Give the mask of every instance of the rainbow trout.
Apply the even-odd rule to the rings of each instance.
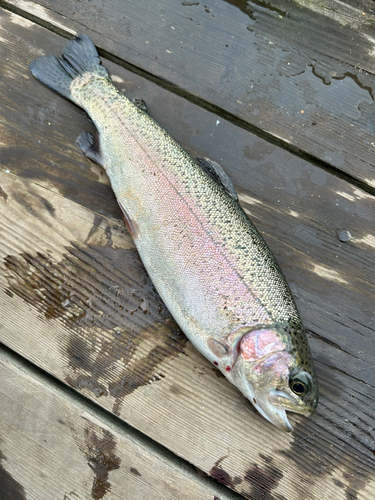
[[[317,406],[318,388],[306,334],[289,287],[270,250],[239,204],[233,183],[218,164],[207,159],[195,160],[140,107],[134,104],[115,88],[90,39],[83,34],[68,43],[61,58],[46,55],[33,61],[29,67],[35,77],[85,110],[96,125],[98,133],[95,137],[88,133],[81,134],[78,141],[83,152],[106,170],[129,230],[145,267],[162,299],[181,328],[196,348],[228,378],[252,403],[262,416],[282,430],[292,431],[285,410],[307,415],[312,414]]]

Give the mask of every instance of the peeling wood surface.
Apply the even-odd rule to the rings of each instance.
[[[199,478],[193,468],[184,468],[171,458],[167,458],[125,426],[110,419],[102,412],[87,407],[82,400],[78,401],[57,385],[53,385],[41,375],[29,369],[12,356],[0,349],[0,406],[1,410],[0,429],[0,491],[2,500],[44,500],[59,499],[64,500],[107,499],[130,500],[139,499],[152,500],[156,499],[170,500],[178,498],[184,500],[211,500],[215,497],[225,500],[233,499],[231,492],[220,485],[209,484]]]
[[[310,1],[279,0],[261,1],[231,0],[208,0],[204,2],[161,0],[157,2],[111,0],[63,0],[58,3],[47,0],[10,0],[2,3],[41,20],[53,29],[66,35],[85,31],[100,48],[126,66],[130,64],[159,79],[159,83],[187,95],[190,100],[197,100],[206,106],[215,106],[218,113],[230,113],[233,120],[241,120],[241,125],[290,149],[317,159],[329,168],[333,168],[357,179],[375,192],[375,121],[375,75],[374,55],[375,47],[375,15],[372,2]]]
[[[374,385],[374,320],[375,272],[373,267],[375,198],[369,193],[277,147],[114,64],[104,61],[119,88],[126,88],[127,96],[145,98],[151,114],[194,155],[207,156],[221,163],[235,181],[243,204],[275,253],[291,285],[309,333],[322,393],[318,414],[310,419],[290,417],[296,428],[292,435],[283,435],[264,421],[250,405],[185,339],[156,294],[138,258],[103,172],[80,154],[74,140],[82,130],[93,130],[84,113],[33,80],[26,66],[35,57],[45,52],[59,53],[66,41],[14,14],[1,11],[2,58],[13,62],[0,68],[1,115],[0,184],[0,296],[0,340],[9,347],[246,498],[320,499],[323,490],[334,499],[370,499],[374,486]],[[348,243],[339,242],[336,233],[344,228],[353,235]]]

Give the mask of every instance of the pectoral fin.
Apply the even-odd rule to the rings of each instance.
[[[201,168],[214,180],[223,187],[226,192],[236,201],[238,201],[238,196],[235,189],[233,182],[229,176],[222,168],[219,164],[207,158],[197,158],[197,161]]]
[[[220,359],[227,357],[229,358],[229,368],[232,369],[236,362],[240,351],[241,341],[246,334],[249,333],[249,327],[245,327],[231,333],[228,335],[219,339],[215,339],[212,337],[208,338],[207,344],[210,349],[212,353]]]
[[[222,342],[213,338],[214,337],[210,337],[207,342],[208,346],[213,354],[219,358],[222,358],[229,355],[229,348]]]

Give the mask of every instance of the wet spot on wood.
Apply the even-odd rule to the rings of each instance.
[[[282,472],[270,462],[266,465],[261,467],[257,464],[253,464],[251,468],[247,470],[245,475],[244,480],[251,485],[251,489],[250,494],[246,493],[246,498],[250,498],[254,500],[263,500],[265,499],[270,500],[274,498],[272,492],[278,485],[283,476]],[[285,500],[283,496],[277,495],[278,500]]]
[[[355,470],[347,470],[346,474],[345,471],[343,475],[344,480],[348,483],[345,488],[346,500],[358,500],[358,493],[366,487],[367,480],[366,482],[367,475],[365,475],[363,469],[356,468]]]
[[[204,477],[209,477],[209,474],[202,470],[196,466],[194,466],[194,468],[195,472],[199,475],[197,476]]]
[[[350,488],[347,488],[346,491],[346,499],[349,500],[357,500],[358,496],[357,497],[357,492],[356,492]]]
[[[42,203],[47,211],[48,211],[50,215],[54,216],[55,214],[55,209],[51,203],[45,198],[39,195],[38,198]]]
[[[274,461],[273,457],[269,456],[267,456],[263,454],[260,453],[259,455],[262,460],[269,464],[273,462]]]
[[[228,472],[224,470],[221,464],[227,457],[226,455],[215,462],[214,466],[212,468],[209,473],[209,475],[223,484],[230,487],[235,490],[237,485],[241,483],[242,479],[239,477],[231,477]]]
[[[373,459],[374,442],[367,430],[366,414],[358,411],[356,398],[349,398],[350,405],[349,409],[351,416],[357,412],[358,418],[356,423],[342,419],[336,420],[331,420],[331,410],[328,404],[336,405],[339,400],[342,405],[344,390],[337,392],[331,390],[331,386],[337,385],[334,375],[329,377],[323,372],[320,379],[321,398],[324,402],[323,410],[318,408],[318,413],[322,412],[327,433],[322,441],[322,434],[310,433],[308,421],[300,422],[293,431],[294,439],[289,450],[283,450],[279,452],[289,460],[302,474],[306,472],[306,463],[299,457],[304,456],[309,456],[309,480],[311,484],[319,484],[326,475],[332,477],[337,470],[344,470],[342,480],[332,478],[333,483],[340,489],[345,488],[347,499],[351,496],[356,495],[365,488],[369,477],[373,475],[373,467],[363,467],[359,469],[353,466],[352,455],[350,451],[346,452],[344,447],[333,463],[329,454],[324,453],[324,440],[334,432],[339,432],[345,441],[350,432],[370,461]]]
[[[334,484],[340,488],[344,488],[345,487],[344,483],[343,483],[340,481],[334,478],[332,480]]]
[[[136,476],[137,476],[141,477],[141,473],[135,468],[131,467],[130,470],[130,472]]]
[[[119,469],[121,461],[119,457],[115,455],[116,443],[114,436],[107,430],[102,430],[97,433],[94,429],[89,427],[85,429],[85,448],[83,450],[89,466],[95,475],[92,488],[91,495],[94,500],[101,500],[107,492],[110,491],[111,487],[109,480],[109,474],[111,471]]]
[[[1,498],[5,500],[26,500],[26,494],[23,486],[14,479],[5,468],[1,462],[8,460],[0,450],[0,486]]]
[[[219,378],[226,378],[225,375],[223,375],[221,371],[216,368],[213,368],[213,371],[216,377]]]
[[[135,249],[114,248],[108,245],[108,233],[102,245],[78,245],[73,242],[60,262],[55,262],[48,255],[25,253],[5,257],[6,278],[8,282],[6,293],[20,297],[33,307],[48,320],[59,320],[70,332],[61,339],[62,353],[66,360],[67,370],[64,378],[70,386],[85,392],[89,391],[98,398],[110,395],[114,398],[113,412],[119,416],[123,398],[141,386],[161,380],[164,376],[159,367],[166,360],[184,354],[186,338],[172,318],[153,286]],[[95,240],[95,230],[90,230],[90,241]]]
[[[171,393],[175,395],[179,395],[183,392],[181,387],[177,386],[176,384],[172,384],[169,389]]]
[[[4,199],[5,203],[7,201],[8,195],[2,188],[0,185],[0,197]]]

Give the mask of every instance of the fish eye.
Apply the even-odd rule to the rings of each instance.
[[[306,372],[299,372],[290,378],[289,384],[290,388],[296,395],[301,396],[306,396],[310,392],[311,386],[311,381],[312,383],[311,376]]]
[[[293,392],[298,395],[305,395],[307,392],[307,388],[305,384],[301,381],[297,380],[295,380],[291,382],[290,387]]]

